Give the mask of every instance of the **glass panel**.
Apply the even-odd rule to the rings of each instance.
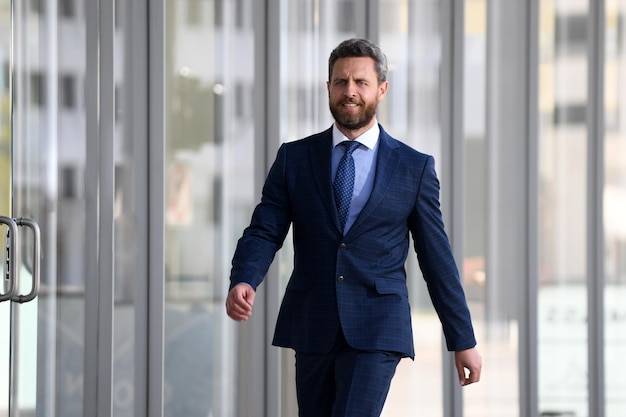
[[[392,136],[423,152],[434,156],[436,169],[441,173],[441,133],[438,102],[440,95],[441,40],[439,23],[440,0],[382,0],[380,6],[379,24],[381,48],[388,58],[389,71],[388,75],[389,87],[386,97],[379,107],[378,120]],[[442,382],[441,326],[430,300],[414,251],[411,248],[407,262],[407,282],[411,307],[415,349],[417,353],[414,361],[407,358],[401,360],[394,377],[382,417],[392,417],[408,415],[439,416],[443,415]]]
[[[11,115],[10,75],[11,65],[10,61],[11,41],[11,17],[10,0],[2,0],[0,3],[0,107],[0,214],[6,216],[10,215],[11,203]]]
[[[1,0],[0,5],[0,216],[11,216],[11,97],[9,88],[11,39],[11,17],[10,0]],[[10,349],[9,345],[10,337],[10,302],[1,302],[0,307],[0,359],[0,409],[0,417],[8,416],[9,390],[9,355]],[[5,239],[7,229],[4,225],[0,230],[0,271],[2,275],[2,285],[4,285],[5,264],[6,260]],[[4,286],[0,291],[4,293]]]
[[[112,408],[114,417],[131,417],[136,415],[135,406],[135,335],[137,331],[135,317],[136,285],[140,283],[138,277],[145,276],[145,269],[137,260],[142,259],[138,250],[139,244],[139,229],[142,218],[141,207],[138,208],[138,199],[142,198],[143,189],[137,189],[136,174],[136,153],[143,153],[135,148],[138,144],[133,134],[133,120],[129,120],[131,111],[133,88],[127,81],[132,75],[120,70],[131,68],[131,63],[126,62],[128,55],[125,51],[131,50],[132,34],[132,2],[117,2],[120,7],[116,10],[115,23],[116,33],[114,46],[116,63],[115,82],[116,103],[115,132],[115,150],[114,161],[115,165],[114,220],[114,301],[113,324],[113,373]],[[64,88],[64,82],[58,88]]]
[[[47,242],[43,252],[46,268],[42,268],[43,293],[40,299],[45,312],[40,314],[47,327],[45,334],[47,344],[40,356],[39,366],[46,369],[44,383],[52,390],[45,400],[46,413],[79,417],[83,415],[84,352],[86,259],[86,241],[94,238],[86,236],[86,210],[85,177],[87,172],[86,159],[86,119],[84,78],[86,58],[85,39],[86,28],[82,2],[74,1],[81,13],[65,15],[66,6],[59,5],[60,17],[48,17],[47,21],[52,23],[58,37],[57,56],[50,60],[59,66],[50,72],[49,82],[54,84],[55,97],[50,97],[49,105],[56,110],[57,132],[52,131],[47,142],[47,161],[50,170],[48,194],[58,207],[49,207],[51,222],[42,228],[42,234]]]
[[[489,65],[487,61],[487,0],[465,0],[464,72],[464,118],[465,164],[464,241],[463,277],[468,302],[472,308],[476,334],[485,363],[490,363],[493,358],[509,358],[512,344],[507,344],[503,339],[504,329],[498,332],[490,331],[491,326],[496,327],[501,321],[487,316],[487,288],[490,283],[486,272],[487,236],[487,226],[486,219],[488,182],[486,176],[487,167],[489,163],[486,124],[487,119],[486,112],[487,89],[486,76]],[[485,416],[492,415],[490,411],[498,403],[499,415],[517,415],[517,402],[509,401],[501,401],[502,391],[507,385],[498,385],[501,373],[511,374],[517,370],[510,368],[511,361],[499,359],[499,366],[489,370],[490,377],[482,380],[477,386],[469,388],[479,392],[481,396],[464,402],[465,416]]]
[[[255,44],[252,23],[253,0],[227,1],[208,1],[166,0],[165,44],[166,166],[165,282],[164,399],[166,416],[237,416],[235,376],[236,372],[235,325],[224,313],[224,300],[229,284],[230,263],[237,239],[249,221],[258,191],[254,187],[254,125],[253,121],[254,51]]]
[[[626,347],[626,266],[626,85],[624,78],[626,71],[626,0],[607,0],[605,4],[606,15],[605,20],[605,99],[604,179],[605,183],[604,194],[605,268],[605,359],[606,417],[620,417],[626,415],[626,399],[623,394],[626,390],[626,383],[617,364],[621,363]]]
[[[12,217],[30,217],[38,222],[47,215],[45,194],[47,167],[45,142],[47,117],[53,110],[47,105],[49,97],[47,80],[51,70],[44,65],[48,44],[39,42],[43,39],[43,17],[39,11],[19,2],[13,2],[13,48],[11,62],[13,97],[12,160]],[[31,302],[23,304],[11,303],[13,335],[11,359],[14,375],[11,388],[10,412],[25,415],[33,413],[40,399],[42,385],[38,385],[37,359],[45,347],[43,339],[38,339],[46,327],[38,318],[38,313],[44,305],[38,298]],[[30,292],[33,262],[32,247],[32,236],[27,229],[20,227],[17,235],[20,239],[19,274],[19,294]]]
[[[586,54],[588,2],[583,0],[567,1],[542,0],[540,4],[539,51],[539,217],[538,245],[539,265],[538,320],[539,411],[545,415],[571,412],[578,417],[588,416],[587,339],[586,319],[587,315],[586,237],[587,211],[587,148],[588,144],[586,120],[588,63]]]
[[[491,2],[484,0],[465,0],[464,64],[464,176],[465,180],[464,203],[464,247],[463,276],[466,293],[472,312],[480,350],[487,365],[485,376],[480,383],[464,389],[464,417],[518,416],[520,412],[518,354],[518,306],[520,282],[526,279],[524,262],[518,255],[524,251],[524,221],[516,221],[526,213],[522,197],[526,181],[523,153],[524,145],[516,143],[518,136],[507,135],[512,125],[521,126],[523,99],[514,104],[510,97],[517,94],[523,87],[512,86],[512,80],[521,80],[525,71],[519,63],[525,63],[524,50],[515,49],[516,43],[525,33],[518,12],[521,7],[513,2]]]
[[[281,5],[285,18],[282,38],[285,43],[280,61],[284,69],[285,82],[281,84],[281,96],[286,98],[280,108],[281,140],[286,141],[296,140],[330,127],[334,121],[328,109],[328,95],[326,84],[328,77],[328,58],[331,52],[342,40],[356,36],[356,22],[352,19],[344,19],[345,16],[357,16],[356,10],[364,6],[357,0],[326,0],[297,2],[282,0]],[[289,349],[281,349],[281,391],[282,395],[281,415],[285,417],[297,415],[297,405],[295,389],[295,360],[293,351]],[[293,252],[291,231],[278,255],[280,268],[281,292],[286,285],[293,267]]]

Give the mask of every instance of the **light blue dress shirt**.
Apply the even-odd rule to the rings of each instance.
[[[360,136],[355,139],[362,144],[352,154],[355,166],[355,183],[351,202],[347,220],[345,225],[344,234],[350,229],[358,215],[368,200],[372,190],[374,182],[378,149],[378,140],[380,131],[378,123],[376,121],[371,128]],[[331,179],[334,183],[334,180],[339,162],[344,153],[345,147],[336,145],[348,139],[335,125],[333,125],[333,144],[331,165],[332,169]]]

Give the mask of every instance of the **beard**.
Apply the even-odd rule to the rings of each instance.
[[[348,130],[357,130],[366,126],[370,123],[376,114],[377,106],[378,102],[362,103],[355,103],[361,106],[358,112],[353,112],[345,111],[342,106],[343,102],[336,104],[330,103],[330,112],[338,125]]]

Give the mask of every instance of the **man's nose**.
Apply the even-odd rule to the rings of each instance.
[[[357,88],[356,83],[352,81],[350,81],[346,84],[346,88],[344,94],[349,97],[353,97],[356,96]]]

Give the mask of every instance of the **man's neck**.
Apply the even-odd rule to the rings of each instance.
[[[347,129],[341,126],[335,122],[335,124],[340,132],[344,134],[348,139],[353,140],[360,136],[367,131],[373,127],[376,122],[377,124],[376,118],[372,118],[372,119],[367,125],[362,127],[358,129]]]

